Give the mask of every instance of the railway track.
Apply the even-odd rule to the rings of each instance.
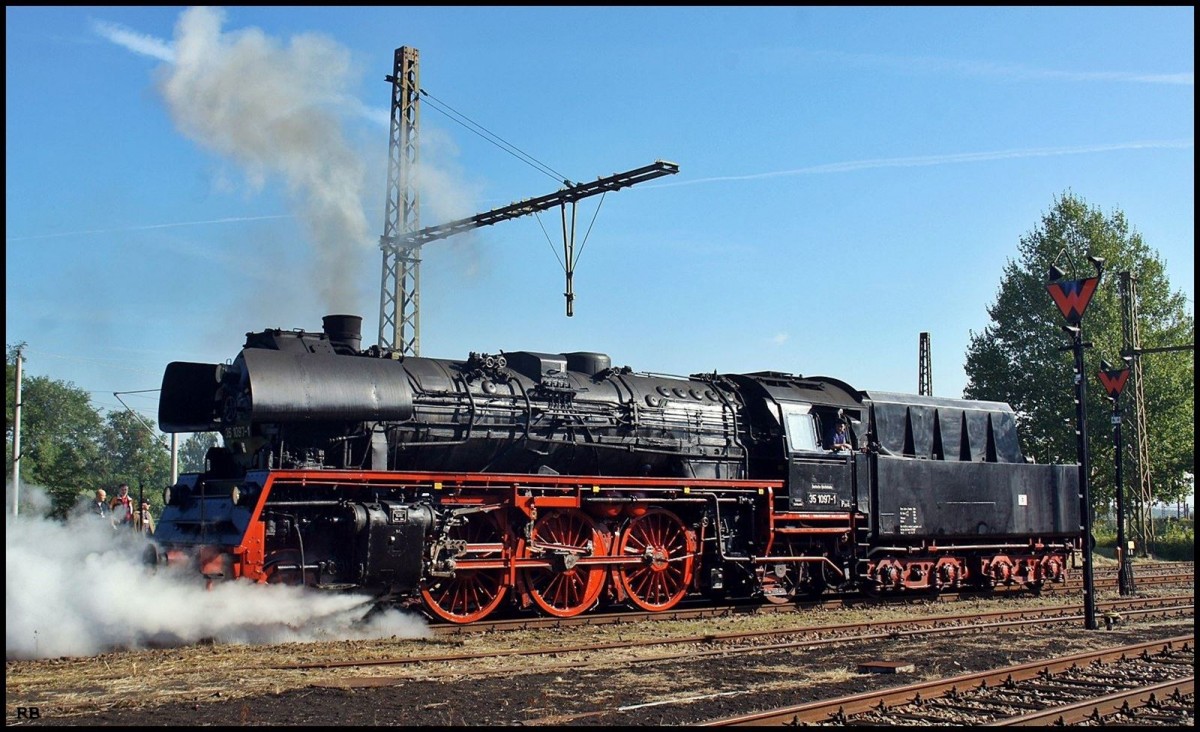
[[[1029,597],[1032,593],[1026,590],[1004,587],[986,591],[968,590],[936,594],[910,594],[891,596],[874,596],[856,593],[778,605],[756,601],[719,605],[700,603],[683,605],[667,611],[652,612],[626,609],[590,613],[569,618],[538,616],[522,616],[483,621],[464,625],[445,623],[431,625],[431,633],[446,636],[491,632],[586,626],[620,625],[650,621],[663,622],[717,618],[806,613],[837,608],[894,604],[927,603],[934,600],[947,603],[1001,596]],[[1180,586],[1194,587],[1195,574],[1173,572],[1146,575],[1137,579],[1139,590]],[[1083,581],[1071,579],[1064,583],[1046,586],[1041,594],[1052,596],[1081,592]],[[1096,591],[1117,589],[1115,574],[1111,577],[1096,577],[1094,584]]]
[[[940,617],[926,617],[934,607],[841,609],[829,615],[845,621],[816,626],[814,617],[773,616],[578,628],[537,629],[531,632],[285,645],[269,648],[217,646],[110,655],[102,658],[10,664],[6,676],[8,705],[39,706],[44,724],[155,725],[312,725],[327,721],[336,725],[487,726],[535,725],[694,726],[736,715],[897,686],[903,677],[855,673],[858,663],[875,660],[910,661],[924,680],[986,670],[1107,645],[1170,638],[1194,629],[1194,596],[1104,599],[1098,609],[1120,619],[1109,630],[1084,630],[1079,604],[1020,609],[972,604]],[[128,694],[130,682],[138,684],[138,695]]]
[[[831,625],[774,628],[762,630],[663,636],[622,641],[571,645],[531,646],[484,652],[459,652],[448,654],[415,654],[389,658],[369,658],[311,662],[278,666],[277,670],[305,670],[377,666],[409,666],[464,663],[518,657],[569,657],[628,649],[642,649],[661,646],[681,648],[685,650],[637,658],[636,662],[660,662],[706,655],[736,655],[759,651],[884,639],[909,638],[922,635],[1011,630],[1032,624],[1080,623],[1084,607],[1072,604],[1047,608],[1006,610],[983,613],[976,612],[886,621],[875,620]],[[1114,600],[1098,603],[1097,610],[1109,618],[1109,625],[1129,622],[1146,617],[1186,617],[1194,615],[1194,596]],[[388,680],[373,678],[360,681],[337,681],[332,684],[341,687],[358,683],[374,686],[394,682],[405,677],[397,675]],[[491,668],[475,671],[455,665],[445,672],[452,675],[495,672]],[[538,665],[543,669],[579,667],[572,661],[565,664]],[[429,678],[430,671],[419,671],[420,678]]]
[[[805,725],[850,726],[950,725],[1025,726],[1067,725],[1106,720],[1192,726],[1194,719],[1194,634],[1168,639],[1087,652],[998,669],[714,721],[702,726],[794,726]]]
[[[721,669],[781,668],[801,657],[822,656],[820,648],[868,648],[883,643],[895,648],[924,643],[959,645],[954,639],[968,634],[989,637],[997,647],[1030,633],[1044,634],[1057,626],[1080,632],[1082,605],[976,614],[970,613],[888,622],[872,620],[828,626],[651,638],[619,643],[522,647],[486,655],[460,654],[397,659],[367,665],[407,666],[401,673],[341,678],[328,686],[352,691],[433,683],[485,683],[488,678],[522,676],[513,669],[537,669],[527,683],[566,683],[567,678],[585,680],[575,696],[592,697],[598,680],[620,669],[622,674],[640,678],[687,678],[700,666]],[[577,703],[572,710],[535,715],[531,711],[514,723],[524,725],[606,724],[658,725],[657,719],[696,713],[691,708],[711,703],[750,709],[769,690],[748,679],[739,682],[735,677],[722,682],[674,685],[648,696],[600,694],[592,704]],[[1120,614],[1126,624],[1153,624],[1167,619],[1194,618],[1194,596],[1171,598],[1139,598],[1101,602],[1100,611]],[[1143,713],[1163,715],[1176,707],[1186,707],[1187,687],[1145,689],[1131,681],[1122,687],[1128,698],[1153,695],[1158,708]],[[893,718],[859,719],[813,716],[817,723],[871,724],[955,724],[952,720],[936,719],[926,711],[897,710]],[[794,718],[769,718],[757,713],[714,722],[695,718],[689,724],[719,726],[750,724],[798,724]],[[1108,699],[1096,701],[1097,714],[1112,713],[1117,684],[1109,682],[1100,687],[1097,673],[1077,685],[1085,689],[1103,689]],[[1007,717],[1025,716],[1006,724],[1038,724],[1032,713],[1049,713],[1045,707],[1033,708],[1018,701]],[[1013,684],[1012,668],[976,673],[980,679],[988,679],[984,689]],[[947,694],[968,693],[962,676]],[[959,724],[985,723],[981,712],[973,718],[961,717]],[[1037,660],[1025,665],[1050,669],[1056,661]],[[786,695],[786,678],[772,690],[776,696]],[[1134,680],[1149,677],[1131,672],[1112,673]],[[897,702],[912,702],[913,694],[899,694]],[[1190,670],[1195,660],[1174,660]],[[1071,660],[1081,665],[1086,656],[1077,653]],[[1033,673],[1034,683],[1051,684]],[[1061,676],[1066,663],[1052,669]],[[355,661],[337,666],[363,665]],[[1064,694],[1054,697],[1067,704]]]

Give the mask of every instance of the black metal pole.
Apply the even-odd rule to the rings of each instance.
[[[1069,281],[1063,281],[1064,272],[1057,266],[1058,259],[1067,250],[1063,249],[1049,268],[1047,290],[1069,325],[1062,327],[1070,336],[1074,357],[1077,428],[1077,448],[1079,467],[1079,499],[1083,560],[1085,627],[1090,630],[1097,629],[1093,571],[1093,557],[1094,541],[1092,533],[1093,521],[1090,496],[1086,414],[1086,380],[1084,376],[1083,349],[1092,345],[1082,340],[1082,318],[1102,275],[1104,258],[1089,254],[1087,258],[1096,269],[1096,277]]]
[[[1118,564],[1118,585],[1119,595],[1124,596],[1135,594],[1136,590],[1134,582],[1132,565],[1129,560],[1125,529],[1124,493],[1122,466],[1123,447],[1122,434],[1122,414],[1118,395],[1113,401],[1113,410],[1112,421],[1114,428],[1115,462],[1115,489],[1117,532],[1116,556]]]
[[[1091,630],[1098,629],[1096,615],[1092,554],[1093,548],[1092,525],[1092,513],[1090,504],[1089,475],[1089,465],[1087,447],[1086,402],[1086,379],[1084,375],[1082,325],[1070,329],[1075,360],[1076,410],[1077,420],[1077,446],[1079,466],[1080,504],[1083,538],[1083,555],[1085,628]]]

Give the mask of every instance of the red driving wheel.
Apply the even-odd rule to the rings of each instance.
[[[525,569],[521,575],[522,587],[537,606],[547,614],[558,617],[571,617],[589,610],[600,597],[606,579],[607,567],[601,564],[580,563],[581,559],[607,556],[609,552],[609,532],[585,513],[576,509],[567,509],[547,512],[537,520],[525,545],[525,557],[547,559],[550,566]]]
[[[457,526],[450,530],[450,538],[467,542],[467,552],[457,559],[458,565],[453,577],[445,578],[433,577],[422,583],[421,593],[425,607],[434,616],[453,623],[471,623],[487,617],[499,606],[507,594],[506,571],[503,567],[487,568],[471,568],[471,560],[502,559],[504,554],[503,533],[494,518],[487,514],[477,514],[470,517],[465,525]]]
[[[613,554],[622,559],[639,558],[638,564],[620,564],[616,571],[617,580],[632,603],[647,611],[660,611],[672,608],[682,600],[692,582],[697,548],[696,537],[674,513],[660,508],[651,508],[644,514],[631,520],[622,531]]]

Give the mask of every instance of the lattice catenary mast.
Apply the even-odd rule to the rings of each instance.
[[[554,193],[521,201],[470,217],[423,229],[419,229],[419,196],[416,177],[418,153],[419,94],[418,51],[407,47],[396,49],[394,73],[386,78],[393,85],[389,161],[387,214],[381,244],[383,259],[379,322],[379,347],[414,356],[419,355],[420,334],[419,295],[420,250],[424,244],[472,229],[548,209],[557,205],[562,207],[564,268],[566,273],[566,314],[573,316],[573,292],[575,216],[574,204],[581,199],[679,172],[677,164],[663,161],[581,184],[564,181],[565,187]],[[568,203],[572,209],[568,218]]]
[[[930,353],[930,334],[927,332],[921,332],[919,336],[919,361],[918,394],[921,395],[932,396],[931,354]]]
[[[1129,271],[1120,273],[1120,286],[1122,325],[1122,356],[1129,359],[1134,393],[1134,413],[1133,417],[1135,460],[1138,478],[1138,490],[1131,517],[1133,525],[1131,534],[1135,542],[1136,550],[1142,556],[1146,556],[1154,540],[1154,530],[1152,518],[1153,492],[1149,447],[1148,424],[1143,383],[1143,370],[1141,360],[1143,354],[1194,350],[1194,344],[1142,348],[1139,324],[1136,277]]]

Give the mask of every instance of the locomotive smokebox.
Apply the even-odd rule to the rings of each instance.
[[[295,422],[406,420],[413,416],[413,395],[404,366],[398,361],[331,354],[319,355],[247,347],[229,369],[239,374],[243,391],[231,397],[241,411],[250,408],[239,419],[268,422],[289,421]]]
[[[344,355],[353,355],[359,352],[361,345],[361,329],[362,317],[356,315],[335,314],[323,316],[323,330],[337,353]]]

